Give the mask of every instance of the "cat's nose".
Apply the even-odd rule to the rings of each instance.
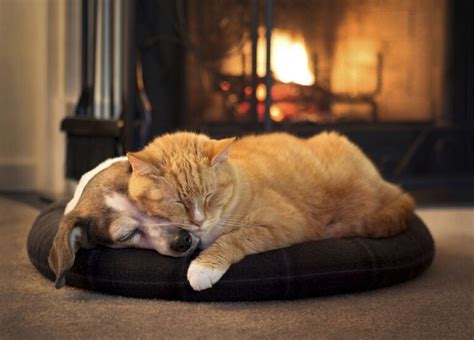
[[[192,223],[198,226],[201,226],[203,223],[205,219],[205,217],[203,211],[196,205],[190,212],[190,216],[189,216]]]
[[[198,218],[194,217],[193,219],[192,217],[192,223],[198,226],[202,226],[203,223],[205,219],[203,219],[205,218],[201,216]]]

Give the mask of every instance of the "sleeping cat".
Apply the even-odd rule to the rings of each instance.
[[[336,133],[322,133],[306,140],[282,133],[215,140],[201,134],[179,132],[158,137],[141,151],[127,154],[133,170],[129,185],[129,192],[140,208],[152,215],[165,217],[176,223],[200,226],[196,236],[200,237],[203,250],[188,268],[187,277],[194,290],[208,289],[221,278],[231,265],[241,260],[247,255],[284,247],[310,240],[351,236],[382,237],[391,236],[404,230],[415,206],[413,199],[398,187],[383,180],[374,166],[361,150],[344,137]]]

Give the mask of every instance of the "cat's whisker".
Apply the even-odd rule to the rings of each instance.
[[[206,221],[208,225],[214,225],[218,224],[224,226],[258,226],[259,224],[248,223],[245,219],[233,218],[214,218],[216,219],[208,220]],[[184,225],[183,225],[184,229],[198,229],[200,228],[193,225],[188,226]]]
[[[222,219],[224,220],[220,220],[223,221],[233,223],[247,223],[247,220],[245,219]]]
[[[246,214],[233,214],[229,216],[222,216],[207,220],[208,225],[214,225],[218,224],[224,227],[241,227],[246,226],[250,227],[259,226],[262,224],[249,223],[247,219],[248,219],[248,215]]]
[[[253,223],[249,223],[245,221],[240,220],[238,221],[220,221],[219,224],[223,226],[260,226],[260,224]]]

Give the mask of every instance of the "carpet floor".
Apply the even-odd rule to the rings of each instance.
[[[30,263],[26,251],[26,239],[28,231],[39,211],[24,204],[0,197],[0,227],[3,237],[0,253],[0,339],[44,338],[53,339],[85,338],[168,339],[225,339],[288,339],[297,338],[320,339],[474,339],[474,208],[451,208],[421,209],[417,211],[433,234],[436,244],[436,257],[431,267],[417,279],[395,286],[363,293],[290,301],[277,301],[253,303],[192,303],[134,299],[100,294],[67,287],[60,290],[54,289],[53,283],[42,277]]]

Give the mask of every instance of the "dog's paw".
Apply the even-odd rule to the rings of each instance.
[[[214,268],[197,263],[197,261],[192,261],[188,269],[187,274],[187,278],[191,286],[194,290],[199,291],[204,290],[210,288],[222,277],[226,270]]]

